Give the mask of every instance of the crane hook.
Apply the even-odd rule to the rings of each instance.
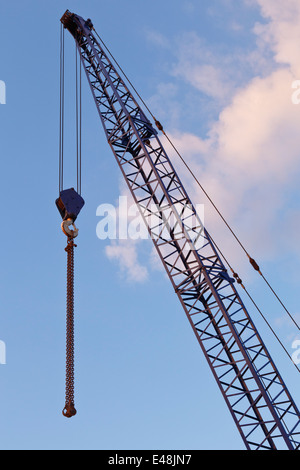
[[[78,235],[78,229],[75,225],[74,221],[70,218],[67,219],[62,221],[61,226],[63,233],[67,236],[71,238],[76,238]],[[74,230],[73,230],[68,227],[73,226]]]

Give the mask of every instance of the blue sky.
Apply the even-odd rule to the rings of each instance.
[[[0,105],[2,219],[0,340],[6,343],[6,365],[0,365],[0,442],[3,449],[244,449],[241,440],[183,312],[164,274],[153,259],[150,241],[135,243],[101,241],[96,237],[97,207],[103,203],[116,204],[120,195],[125,193],[120,173],[105,139],[87,83],[83,80],[83,149],[82,192],[86,204],[78,219],[79,235],[75,254],[76,312],[76,406],[79,414],[71,420],[63,419],[64,389],[66,259],[64,249],[66,240],[60,229],[60,218],[54,203],[58,189],[59,53],[60,18],[67,8],[85,18],[91,17],[97,31],[119,62],[234,228],[295,317],[300,318],[298,297],[300,252],[299,247],[299,107],[291,103],[292,81],[300,78],[299,36],[300,10],[296,1],[288,0],[283,14],[278,0],[210,1],[182,0],[142,2],[138,0],[115,1],[113,8],[110,3],[91,1],[15,1],[1,3],[1,50],[0,79],[6,83],[6,105]],[[205,203],[205,224],[233,263],[290,353],[297,333],[267,288],[249,267],[241,251],[177,160],[171,156],[196,203]],[[74,186],[75,138],[72,74],[74,57],[74,42],[66,35],[68,74],[66,142],[66,185]],[[249,305],[254,320],[296,402],[299,394],[299,375],[256,312]],[[146,274],[139,279],[135,274],[139,268]]]

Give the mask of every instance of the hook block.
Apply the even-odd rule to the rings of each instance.
[[[60,196],[55,202],[63,220],[72,219],[74,223],[76,219],[85,203],[83,199],[73,188],[69,188],[60,192]]]

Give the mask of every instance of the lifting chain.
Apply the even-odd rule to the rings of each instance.
[[[67,305],[66,328],[66,389],[65,406],[62,413],[65,417],[70,418],[76,414],[76,411],[74,403],[74,248],[76,245],[72,236],[68,236],[68,241],[65,250],[67,253]]]

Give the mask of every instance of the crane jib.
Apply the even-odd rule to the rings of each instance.
[[[154,128],[102,46],[91,22],[67,10],[61,19],[62,24],[74,37],[106,137],[129,189],[139,209],[159,256],[204,354],[247,449],[300,449],[300,413],[248,312],[235,286],[240,280],[237,275],[231,278],[210,235],[204,227]],[[192,211],[193,218],[183,216],[186,206]],[[170,227],[171,216],[176,224],[166,233],[165,227]],[[157,120],[159,131],[164,129]]]

